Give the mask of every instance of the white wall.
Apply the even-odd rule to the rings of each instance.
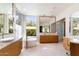
[[[79,11],[79,4],[74,4],[65,10],[60,14],[56,16],[56,21],[60,20],[64,18],[66,18],[65,23],[66,21],[66,36],[68,37],[72,36],[70,32],[69,34],[69,20],[70,22],[69,16],[70,16],[74,13],[78,11]]]

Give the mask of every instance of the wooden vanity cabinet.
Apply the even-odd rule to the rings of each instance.
[[[79,43],[76,43],[70,42],[70,55],[73,56],[79,56]]]
[[[40,43],[57,43],[58,41],[58,35],[40,35]]]
[[[22,39],[21,39],[17,41],[1,49],[0,50],[0,56],[17,56],[21,53],[22,45]]]

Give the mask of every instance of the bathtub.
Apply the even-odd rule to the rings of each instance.
[[[33,36],[28,36],[26,40],[26,47],[28,48],[37,46],[37,37]]]

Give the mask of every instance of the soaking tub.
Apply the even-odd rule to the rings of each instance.
[[[33,47],[37,46],[37,37],[33,36],[28,36],[26,42],[26,47]]]

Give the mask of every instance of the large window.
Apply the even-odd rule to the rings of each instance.
[[[27,20],[26,25],[26,35],[29,36],[36,36],[36,17],[34,16],[27,16],[26,19]]]

